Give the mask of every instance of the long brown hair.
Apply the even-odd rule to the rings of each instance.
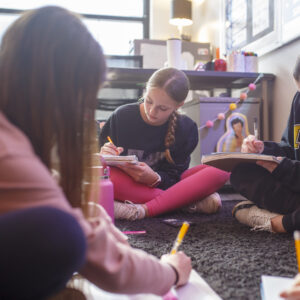
[[[54,6],[49,6],[26,12],[10,26],[3,38],[0,50],[0,109],[12,123],[25,133],[31,142],[35,152],[50,170],[53,166],[51,151],[56,146],[59,163],[58,168],[61,175],[61,186],[67,198],[72,205],[80,207],[82,199],[82,183],[86,178],[91,176],[91,155],[94,151],[95,134],[94,111],[96,107],[96,98],[99,87],[104,80],[106,67],[102,50],[78,17],[65,9]]]
[[[190,86],[189,81],[187,77],[184,72],[179,70],[175,68],[163,68],[154,72],[147,83],[147,88],[160,88],[164,90],[168,96],[178,103],[183,102],[186,98],[189,91]],[[169,162],[174,164],[173,160],[170,153],[170,147],[174,144],[175,140],[175,132],[177,124],[178,114],[175,110],[171,115],[169,119],[168,128],[165,138],[165,154],[166,158]]]

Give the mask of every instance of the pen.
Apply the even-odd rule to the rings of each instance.
[[[174,243],[173,247],[171,251],[171,254],[175,254],[176,253],[178,248],[182,242],[183,239],[189,227],[190,226],[188,222],[184,222],[182,225],[180,230]]]
[[[111,136],[107,136],[108,141],[112,144],[114,145],[114,144],[111,138],[109,137]]]
[[[294,231],[295,246],[296,250],[296,254],[298,266],[298,270],[300,273],[300,231]]]

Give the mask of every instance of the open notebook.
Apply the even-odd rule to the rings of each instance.
[[[74,287],[80,288],[83,292],[88,300],[95,300],[99,299],[104,300],[177,300],[186,300],[190,299],[197,300],[222,300],[204,280],[195,270],[192,270],[188,283],[184,286],[176,289],[172,289],[166,296],[162,297],[157,296],[152,294],[146,294],[126,295],[109,293],[100,289],[85,279],[78,279],[78,281],[74,280]]]
[[[292,284],[294,280],[293,278],[282,277],[276,276],[272,276],[262,275],[261,278],[261,294],[262,300],[284,300],[279,295],[281,292],[289,288]]]
[[[201,161],[202,164],[206,164],[223,170],[226,171],[232,171],[232,170],[237,164],[242,162],[255,163],[259,160],[275,162],[275,163],[279,164],[280,162],[275,156],[269,155],[249,153],[231,152],[217,152],[207,155],[203,155]]]
[[[107,165],[112,166],[124,165],[126,163],[136,164],[138,163],[138,159],[136,155],[121,156],[111,155],[102,155],[102,157],[105,161]]]

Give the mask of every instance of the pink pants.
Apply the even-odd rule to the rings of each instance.
[[[129,175],[117,168],[113,167],[111,169],[111,179],[114,185],[114,191],[115,199],[121,201],[129,200],[136,204],[146,204],[148,210],[149,216],[154,216],[183,207],[203,198],[217,191],[229,178],[229,173],[206,165],[199,165],[185,171],[181,176],[181,180],[171,187],[166,190],[162,190],[157,188],[152,188],[140,183],[134,181]]]

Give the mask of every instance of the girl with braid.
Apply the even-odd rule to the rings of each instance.
[[[183,72],[174,68],[164,68],[158,70],[152,75],[147,83],[143,101],[122,106],[115,110],[103,127],[100,134],[101,155],[136,155],[139,161],[137,165],[129,164],[111,168],[111,179],[114,184],[115,202],[115,218],[134,220],[158,215],[173,210],[181,208],[191,212],[214,213],[221,208],[221,200],[216,191],[227,181],[229,174],[223,171],[209,166],[201,165],[189,169],[190,157],[198,142],[198,131],[196,123],[186,116],[180,114],[176,111],[183,105],[189,90],[189,80]],[[109,135],[114,143],[106,142]]]

